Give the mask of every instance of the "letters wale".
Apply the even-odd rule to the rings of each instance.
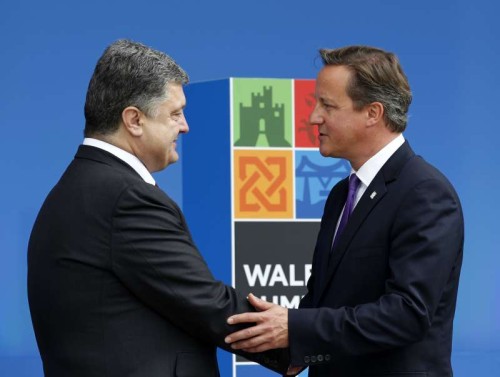
[[[296,266],[294,263],[287,266],[280,264],[264,264],[266,265],[256,264],[252,265],[244,264],[243,268],[246,280],[249,287],[273,287],[277,286],[286,287],[305,287],[310,276],[312,265],[308,264]],[[287,294],[271,294],[270,297],[267,295],[258,295],[261,299],[269,301],[287,308],[298,308],[301,299],[304,294],[285,295]]]

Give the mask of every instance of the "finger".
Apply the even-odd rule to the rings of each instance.
[[[253,326],[255,327],[250,327],[230,334],[225,338],[225,342],[228,343],[240,342],[245,341],[249,339],[255,338],[257,336],[261,335],[262,333],[261,329],[257,326]],[[247,343],[244,345],[249,346],[253,346],[254,344]]]
[[[271,346],[269,340],[261,336],[258,336],[253,338],[240,341],[232,343],[230,348],[237,350],[246,350],[248,349],[253,351],[251,352],[258,352],[257,350],[267,346],[270,350]]]
[[[275,304],[268,302],[257,297],[251,293],[248,296],[248,300],[253,307],[260,311],[264,311],[269,309],[273,307]]]
[[[227,319],[227,323],[231,325],[237,324],[240,323],[255,323],[259,320],[260,316],[258,313],[243,313],[241,314],[233,315]]]
[[[298,374],[303,368],[304,367],[294,367],[290,366],[287,371],[286,375],[290,375],[294,376]]]

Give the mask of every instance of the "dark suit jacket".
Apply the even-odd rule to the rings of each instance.
[[[145,182],[131,167],[108,152],[89,146],[80,146],[74,160],[48,196],[38,216],[30,238],[28,254],[28,295],[33,324],[46,376],[146,376],[219,376],[215,346],[227,348],[223,338],[236,329],[225,324],[231,314],[252,310],[250,305],[231,288],[214,279],[192,239],[180,209],[161,189]],[[286,370],[287,360],[280,365],[277,356],[281,353],[272,351],[265,354],[243,355],[279,372]]]
[[[409,145],[405,142],[381,169],[357,204],[346,227],[330,258],[329,254],[335,227],[347,195],[347,180],[340,181],[332,190],[327,200],[314,254],[312,275],[308,283],[308,292],[302,301],[299,310],[291,310],[289,314],[289,326],[291,365],[310,366],[310,376],[406,376],[452,376],[450,361],[453,322],[463,250],[464,230],[462,209],[456,193],[445,177],[433,167],[414,154]]]

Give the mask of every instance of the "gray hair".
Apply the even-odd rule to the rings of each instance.
[[[407,113],[412,100],[412,93],[406,76],[403,71],[398,59],[394,54],[377,48],[366,46],[350,46],[336,49],[320,49],[320,55],[325,65],[344,65],[353,73],[346,89],[347,93],[353,101],[356,109],[360,110],[363,106],[373,102],[380,102],[384,107],[384,115],[388,128],[394,132],[403,132],[407,124]]]
[[[173,83],[184,85],[189,81],[188,75],[172,58],[162,52],[158,51],[139,43],[126,40],[118,40],[106,48],[103,54],[98,61],[88,87],[85,105],[85,116],[86,120],[84,134],[86,136],[111,134],[117,130],[120,123],[122,111],[129,106],[135,106],[149,117],[153,118],[157,116],[159,104],[168,98],[168,84]]]

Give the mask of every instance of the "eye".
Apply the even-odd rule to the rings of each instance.
[[[171,118],[174,120],[178,120],[182,117],[183,113],[182,111],[177,111],[179,112],[175,112],[171,114]]]
[[[324,100],[320,100],[321,104],[324,109],[329,110],[335,108],[335,105],[331,104],[331,103]]]

